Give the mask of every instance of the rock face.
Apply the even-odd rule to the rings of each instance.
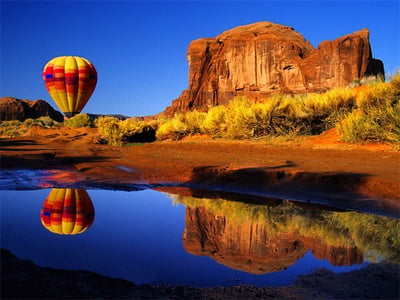
[[[59,112],[53,109],[52,106],[45,101],[40,99],[32,101],[30,100],[22,100],[10,97],[4,97],[0,99],[0,121],[11,120],[16,120],[23,121],[29,118],[35,119],[43,116],[47,116],[54,120],[58,122],[62,122],[64,120],[63,115]]]
[[[316,49],[298,33],[292,28],[268,22],[261,22],[231,29],[214,38],[205,38],[192,41],[187,52],[187,58],[189,66],[189,87],[165,110],[166,114],[194,109],[204,110],[213,106],[227,103],[236,96],[245,96],[251,99],[260,100],[273,93],[291,93],[322,92],[332,88],[346,86],[352,81],[370,75],[384,74],[383,63],[379,60],[373,59],[369,39],[369,30],[363,29],[332,41],[324,41]]]
[[[293,264],[311,250],[314,257],[329,260],[332,265],[342,266],[362,263],[363,255],[356,246],[343,245],[333,246],[325,243],[316,237],[302,235],[292,230],[284,230],[271,235],[271,229],[266,223],[248,220],[242,223],[234,222],[223,215],[210,212],[204,207],[193,208],[189,206],[186,208],[185,229],[183,236],[183,244],[186,251],[195,255],[208,256],[220,263],[232,268],[255,274],[262,274],[282,270]]]

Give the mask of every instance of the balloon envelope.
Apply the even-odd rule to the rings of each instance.
[[[51,232],[59,234],[70,235],[82,233],[88,229],[94,220],[94,207],[88,194],[85,190],[56,188],[51,190],[51,191],[47,197],[40,212],[40,218],[43,226]]]
[[[91,62],[85,58],[74,56],[62,56],[51,59],[45,66],[42,75],[47,90],[54,101],[64,114],[69,117],[81,112],[81,111],[88,101],[94,90],[97,82],[97,71]]]

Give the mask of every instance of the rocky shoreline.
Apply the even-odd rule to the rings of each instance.
[[[372,264],[361,270],[338,274],[324,269],[320,269],[308,275],[300,276],[293,285],[280,287],[259,287],[247,285],[210,287],[202,288],[187,286],[159,285],[136,285],[128,281],[108,277],[86,271],[73,271],[54,269],[37,266],[33,262],[16,258],[10,251],[1,249],[1,299],[8,299],[147,299],[282,299],[294,298],[299,299],[319,299],[338,298],[345,299],[349,298],[356,299],[398,299],[400,295],[398,283],[400,279],[398,267],[384,263]]]

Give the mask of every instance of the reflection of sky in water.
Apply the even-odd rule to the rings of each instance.
[[[34,261],[38,265],[64,269],[88,270],[109,276],[127,279],[138,284],[148,283],[194,284],[202,286],[245,283],[261,285],[266,284],[278,285],[293,282],[298,275],[308,273],[317,268],[322,267],[338,272],[342,272],[361,268],[369,263],[344,267],[332,266],[328,261],[314,258],[310,250],[293,265],[285,270],[262,275],[254,275],[231,269],[216,262],[208,257],[195,256],[185,252],[182,243],[182,235],[185,224],[185,206],[175,204],[164,194],[150,190],[135,192],[119,192],[99,190],[87,190],[93,203],[95,212],[94,222],[86,232],[73,236],[66,236],[54,234],[45,229],[40,222],[40,210],[50,190],[21,191],[1,190],[0,194],[1,198],[1,247],[10,250],[18,257]]]

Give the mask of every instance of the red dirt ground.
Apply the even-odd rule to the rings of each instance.
[[[97,129],[78,128],[45,129],[35,128],[23,136],[11,139],[1,139],[0,152],[1,169],[52,169],[71,167],[76,171],[71,174],[65,174],[54,179],[62,184],[69,184],[75,181],[85,182],[89,187],[91,183],[119,185],[136,183],[157,184],[168,184],[208,189],[212,189],[321,203],[343,208],[373,210],[379,213],[399,216],[400,208],[400,152],[392,146],[380,144],[370,145],[351,145],[340,142],[334,130],[327,131],[319,136],[301,137],[290,140],[278,139],[250,141],[214,140],[206,136],[195,136],[176,142],[168,141],[117,147],[97,144]]]

